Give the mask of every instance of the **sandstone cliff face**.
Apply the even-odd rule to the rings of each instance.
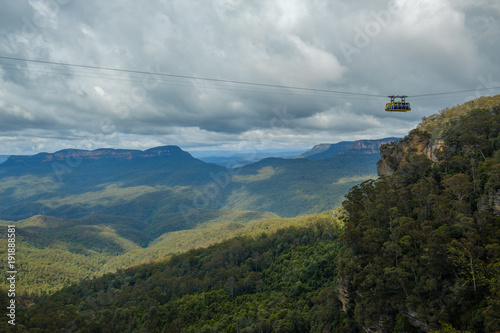
[[[342,305],[342,311],[346,312],[349,306],[350,301],[349,292],[349,282],[348,278],[344,277],[339,277],[338,292],[339,290],[339,300],[341,301]]]
[[[499,216],[500,214],[500,190],[497,190],[493,192],[494,193],[490,196],[491,200],[491,203],[493,207],[495,215]]]
[[[399,165],[406,160],[409,152],[420,154],[425,156],[433,162],[439,162],[441,156],[445,149],[445,144],[444,140],[431,138],[429,133],[418,130],[413,130],[405,139],[397,143],[392,143],[380,146],[380,152],[382,157],[377,164],[377,172],[379,176],[392,176],[394,172],[398,169]]]

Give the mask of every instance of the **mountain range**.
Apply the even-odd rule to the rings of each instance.
[[[6,220],[17,220],[40,214],[64,218],[79,218],[91,214],[102,214],[134,217],[150,222],[167,221],[169,231],[183,229],[182,216],[194,216],[201,209],[232,209],[270,212],[289,217],[331,209],[340,203],[349,186],[359,179],[371,178],[376,172],[374,163],[379,157],[378,150],[366,148],[365,140],[347,146],[341,157],[322,152],[321,156],[311,153],[304,159],[267,158],[258,162],[235,168],[227,168],[197,159],[176,146],[157,147],[143,151],[118,149],[76,150],[64,150],[53,153],[42,153],[32,156],[10,156],[0,167],[0,216]],[[320,199],[321,195],[329,192],[328,200]],[[369,142],[375,146],[387,140]]]
[[[299,158],[304,158],[312,160],[323,159],[331,157],[340,154],[356,153],[373,154],[379,155],[380,146],[382,145],[401,140],[402,139],[393,137],[391,138],[387,138],[376,140],[343,141],[335,144],[320,144],[315,146],[310,150],[296,157]]]
[[[16,330],[23,332],[408,332],[500,332],[498,317],[500,306],[500,95],[468,102],[426,118],[402,140],[381,145],[377,179],[359,179],[346,195],[341,207],[318,214],[288,218],[269,213],[203,207],[205,201],[237,204],[235,193],[244,193],[251,204],[264,206],[267,202],[253,199],[266,185],[275,190],[265,193],[269,202],[286,191],[293,205],[300,205],[294,195],[309,184],[316,183],[315,201],[330,195],[318,184],[329,182],[336,173],[336,183],[348,182],[357,177],[338,167],[341,159],[345,169],[351,169],[376,153],[341,153],[322,159],[295,158],[289,160],[270,158],[235,169],[210,169],[208,176],[190,184],[187,179],[175,179],[179,185],[169,187],[168,191],[192,191],[197,195],[185,212],[196,221],[189,229],[166,232],[151,240],[151,226],[163,224],[158,220],[121,215],[92,214],[72,219],[38,215],[16,222],[16,245],[24,251],[19,267],[20,278]],[[88,187],[61,185],[60,189],[88,192],[72,194],[65,204],[70,206],[79,200],[87,205],[94,200],[106,207],[113,207],[116,188],[108,185],[107,192],[86,190],[101,188],[95,179]],[[122,182],[126,171],[137,176],[127,187],[118,187],[119,192],[139,185],[135,182],[144,177],[131,161],[117,176]],[[0,306],[8,307],[7,286],[4,280],[0,293]],[[36,202],[46,208],[65,197],[52,196],[47,202],[40,198]],[[26,195],[12,189],[3,193],[15,201]],[[56,178],[39,165],[37,179]],[[86,175],[75,163],[72,171],[60,176]],[[47,163],[63,163],[67,160],[37,156]],[[172,179],[158,169],[153,169],[166,184]],[[122,210],[134,203],[136,192],[132,191]],[[151,201],[141,199],[131,210],[141,209]],[[82,158],[81,166],[100,160]],[[0,238],[0,251],[7,248],[7,241]],[[170,151],[191,159],[176,148],[169,147]],[[0,321],[0,329],[10,329],[6,321]],[[164,204],[174,199],[167,190]],[[12,183],[20,180],[13,175],[5,177]],[[331,148],[319,147],[319,155]],[[114,179],[109,171],[104,180]],[[107,159],[109,167],[118,167]],[[0,226],[14,222],[0,221]],[[161,190],[149,194],[157,197]]]
[[[133,265],[161,259],[188,248],[210,244],[227,236],[269,231],[293,223],[296,216],[331,210],[339,206],[350,187],[360,181],[376,177],[376,162],[381,155],[360,153],[353,148],[340,155],[313,160],[302,158],[269,158],[235,168],[229,168],[199,160],[176,146],[163,146],[146,150],[98,149],[93,151],[68,149],[52,153],[41,153],[30,156],[14,155],[0,165],[0,226],[16,222],[19,235],[17,241],[24,249],[25,261],[20,264],[26,283],[23,290],[27,293],[36,294],[42,290],[51,291],[57,290],[65,284]],[[57,263],[52,262],[53,257],[59,258]],[[50,272],[43,267],[53,267]]]
[[[249,164],[257,162],[265,158],[273,157],[284,158],[292,158],[303,153],[305,150],[289,149],[269,149],[265,150],[252,150],[234,151],[222,150],[200,151],[196,151],[190,152],[194,157],[198,158],[207,163],[214,163],[229,168],[240,167]]]

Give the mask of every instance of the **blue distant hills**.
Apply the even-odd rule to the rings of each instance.
[[[272,213],[285,217],[290,217],[333,209],[341,203],[350,187],[360,180],[376,177],[376,163],[380,157],[378,150],[381,144],[393,140],[394,139],[366,140],[318,146],[293,158],[270,157],[254,162],[231,167],[205,162],[176,146],[161,146],[142,151],[136,150],[102,148],[93,151],[68,149],[52,153],[41,153],[30,156],[13,155],[0,165],[0,218],[7,220],[18,220],[41,214],[64,218],[81,218],[91,214],[103,214],[115,217],[137,218],[147,222],[154,233],[185,229],[211,218],[221,210],[246,210]],[[288,151],[288,156],[295,155]]]
[[[391,137],[382,139],[370,140],[344,141],[332,144],[327,143],[323,144],[318,144],[309,150],[299,149],[277,149],[259,150],[237,151],[218,150],[210,151],[197,151],[190,153],[194,156],[206,162],[216,164],[227,167],[239,167],[260,161],[265,158],[273,157],[282,158],[305,158],[311,160],[325,159],[346,151],[371,154],[380,154],[379,149],[380,145],[400,140],[401,138]]]

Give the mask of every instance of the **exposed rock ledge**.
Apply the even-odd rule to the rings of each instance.
[[[382,157],[377,164],[377,172],[379,176],[391,176],[396,171],[398,167],[406,158],[410,151],[419,153],[425,156],[434,162],[438,162],[445,148],[445,142],[441,139],[437,139],[431,140],[429,133],[418,130],[413,130],[405,139],[397,143],[393,143],[381,146],[380,151]]]

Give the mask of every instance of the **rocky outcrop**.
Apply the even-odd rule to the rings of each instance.
[[[445,143],[443,139],[432,139],[429,133],[417,129],[410,132],[410,134],[403,140],[397,143],[393,143],[382,145],[380,148],[381,158],[377,164],[377,172],[379,176],[391,176],[406,159],[410,152],[424,155],[434,163],[439,162],[440,159],[445,149]]]
[[[434,162],[438,162],[441,155],[444,151],[445,147],[445,143],[443,139],[438,139],[431,142],[424,148],[424,152],[427,157]]]
[[[350,302],[349,293],[349,282],[348,278],[344,277],[339,277],[338,287],[339,295],[339,300],[341,301],[342,305],[342,311],[347,311]]]
[[[500,215],[500,190],[497,190],[493,192],[491,196],[491,202],[494,210],[494,214],[498,216]]]
[[[496,216],[500,216],[500,189],[495,189],[484,195],[479,199],[478,204],[478,210],[483,211],[492,209],[494,215]]]
[[[411,312],[402,312],[402,313],[408,320],[412,326],[417,327],[424,332],[429,332],[433,329],[432,328],[429,324],[422,320],[418,318],[417,313],[413,311]]]
[[[380,152],[382,156],[380,160],[377,163],[377,174],[380,176],[392,176],[396,170],[400,161],[402,160],[403,156],[398,150],[398,144],[392,143],[393,144],[382,145],[380,148]]]

